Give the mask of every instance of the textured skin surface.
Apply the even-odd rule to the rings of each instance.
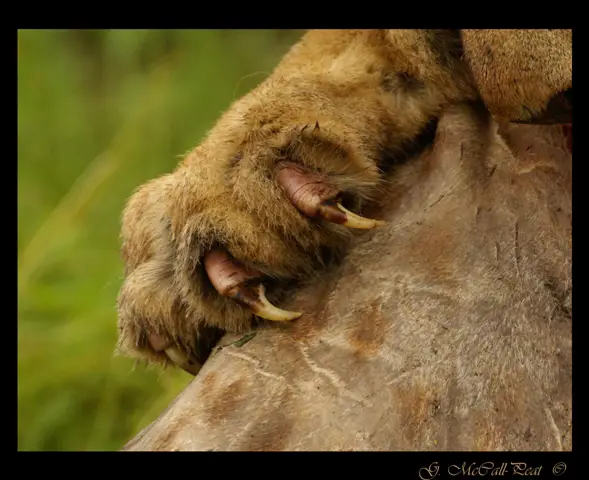
[[[166,356],[144,340],[148,337],[172,343],[201,362],[216,339],[216,327],[231,332],[220,342],[226,346],[210,356],[194,380],[162,416],[127,445],[128,450],[571,450],[571,230],[572,162],[569,127],[533,123],[572,123],[571,35],[569,31],[404,31],[311,31],[289,53],[265,82],[230,108],[206,138],[172,173],[142,186],[130,200],[123,219],[123,251],[128,274],[119,299],[120,348],[132,354],[166,364]],[[202,267],[203,253],[219,244],[242,262],[273,278],[268,297],[282,308],[305,312],[299,320],[283,324],[262,324],[253,339],[241,346],[227,345],[251,328],[251,312],[212,290]],[[353,208],[368,217],[386,220],[388,225],[366,232],[350,232],[340,225],[311,221],[294,208],[277,185],[274,166],[286,158],[318,171],[352,198]],[[433,117],[439,119],[435,136],[425,151],[390,170],[390,162],[406,154]],[[320,263],[325,251],[336,252],[344,261]]]
[[[566,149],[561,126],[499,126],[485,116],[460,107],[442,117],[433,149],[401,170],[384,199],[383,215],[389,226],[362,236],[352,247],[343,264],[295,295],[291,302],[308,313],[287,327],[270,326],[242,347],[228,346],[212,356],[192,383],[160,418],[125,447],[130,450],[571,450],[571,155]]]

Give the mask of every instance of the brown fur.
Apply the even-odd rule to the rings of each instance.
[[[562,278],[568,244],[556,231],[567,224],[564,217],[552,213],[538,238],[538,227],[520,213],[493,245],[482,235],[478,251],[471,251],[464,238],[477,238],[477,229],[461,220],[473,204],[478,209],[472,215],[483,232],[531,203],[509,192],[531,187],[530,198],[549,204],[561,202],[559,190],[549,202],[540,195],[548,183],[523,181],[531,171],[534,178],[557,170],[564,185],[569,180],[550,155],[544,166],[519,151],[526,134],[541,152],[547,151],[537,132],[523,132],[510,140],[510,129],[502,125],[505,143],[498,142],[489,111],[501,119],[533,121],[543,115],[554,95],[571,88],[571,32],[374,30],[338,31],[310,31],[285,57],[267,81],[231,106],[199,146],[170,174],[143,185],[130,200],[123,217],[123,251],[128,273],[119,298],[120,349],[164,364],[167,360],[144,340],[150,332],[169,339],[201,360],[207,356],[202,346],[204,326],[242,332],[251,325],[251,313],[213,291],[204,274],[201,257],[213,245],[222,244],[233,256],[280,281],[268,291],[270,300],[281,298],[290,280],[309,280],[324,271],[322,254],[327,250],[340,252],[354,243],[354,235],[341,226],[307,220],[288,202],[276,182],[273,167],[280,159],[293,159],[328,174],[331,182],[348,193],[356,209],[372,208],[394,221],[396,246],[403,254],[372,269],[381,286],[361,296],[349,273],[336,273],[349,283],[330,287],[332,294],[293,325],[296,341],[318,338],[334,317],[343,323],[364,316],[347,330],[345,343],[352,345],[357,363],[382,350],[392,335],[410,344],[412,335],[432,339],[436,329],[417,320],[447,315],[454,310],[451,299],[465,301],[461,315],[490,320],[493,309],[527,301],[515,294],[526,280],[530,289],[539,289],[542,282],[527,278],[522,266],[527,260],[536,265],[533,255],[549,247],[563,252],[564,258],[548,254],[540,268],[557,285]],[[416,168],[401,169],[392,189],[383,173],[388,162],[404,155],[429,122],[454,104],[476,105],[481,99],[486,106],[452,116],[451,127],[437,132],[436,150]],[[465,269],[491,253],[500,265],[512,239],[517,276],[509,281],[490,273],[488,265],[468,274]],[[483,351],[510,369],[501,335]],[[421,387],[408,386],[407,399],[426,388],[431,396],[437,380],[424,377]],[[465,282],[473,282],[481,292],[493,292],[486,306],[476,300],[479,290],[465,293]],[[346,297],[347,312],[332,308],[333,290]],[[514,336],[514,353],[531,355],[524,337]],[[504,187],[503,170],[523,172],[512,179],[514,187]],[[459,200],[446,202],[445,214],[433,217],[444,197],[452,195]],[[519,305],[523,316],[542,316],[530,306]],[[365,272],[360,261],[348,260],[360,277]],[[451,336],[454,345],[470,345],[465,336]],[[407,206],[427,199],[431,204],[408,211]],[[507,217],[496,217],[492,206],[500,204]],[[414,326],[391,323],[394,313]],[[413,291],[418,284],[426,292],[422,301]],[[403,343],[395,345],[394,355],[405,355]],[[468,195],[449,189],[467,185]],[[313,294],[303,293],[304,303],[312,304]],[[403,405],[406,401],[400,392],[391,394]],[[448,156],[465,159],[466,164],[452,162]],[[438,299],[436,310],[429,311],[432,298]],[[498,445],[490,436],[481,445]],[[369,324],[378,325],[378,332],[367,332]],[[520,245],[531,245],[528,258]],[[425,441],[416,436],[407,446]],[[383,286],[396,277],[389,292]],[[443,391],[459,386],[439,384]],[[505,335],[516,327],[503,327]],[[565,201],[561,211],[570,211]]]
[[[462,30],[465,60],[470,64],[477,88],[489,111],[503,120],[514,121],[530,121],[544,112],[557,92],[564,92],[572,88],[572,30],[548,30]],[[567,112],[572,114],[572,104]],[[554,111],[553,117],[559,117]]]
[[[327,274],[310,283],[285,304],[286,308],[306,307],[302,318],[281,328],[271,326],[258,330],[256,337],[241,347],[228,346],[212,356],[173,407],[124,448],[130,450],[568,450],[572,449],[571,338],[571,160],[559,126],[500,125],[468,107],[454,107],[442,115],[433,147],[398,170],[384,194],[381,215],[389,224],[354,240],[342,264],[328,269]],[[216,412],[221,421],[210,423],[211,398],[228,409]],[[224,398],[234,383],[241,384],[236,398]],[[216,380],[212,385],[205,381],[214,372]],[[223,339],[226,344],[239,336]]]

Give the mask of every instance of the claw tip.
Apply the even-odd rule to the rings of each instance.
[[[302,312],[293,312],[280,309],[271,304],[265,296],[265,289],[262,283],[258,288],[258,298],[261,305],[254,309],[254,313],[258,316],[265,319],[275,321],[289,321],[298,318],[302,315]]]
[[[340,210],[344,212],[347,218],[346,222],[342,224],[351,228],[364,229],[372,229],[378,226],[383,226],[386,222],[380,220],[370,219],[360,216],[346,209],[339,202],[337,205]]]

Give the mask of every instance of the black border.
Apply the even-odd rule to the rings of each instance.
[[[202,475],[207,473],[202,464],[210,460],[213,475],[252,473],[257,476],[266,473],[272,476],[283,476],[285,471],[294,472],[298,469],[319,474],[319,469],[313,468],[313,462],[329,462],[327,473],[334,475],[343,471],[351,474],[399,479],[419,479],[420,468],[424,480],[427,475],[426,469],[439,466],[437,478],[478,478],[492,474],[450,475],[447,470],[450,465],[492,462],[497,466],[505,462],[524,462],[529,465],[543,467],[540,475],[527,478],[549,478],[576,479],[589,478],[589,459],[577,458],[583,443],[584,432],[581,428],[584,403],[580,400],[585,374],[581,361],[584,344],[580,323],[584,321],[583,298],[576,302],[573,294],[573,310],[578,321],[573,323],[573,452],[422,452],[260,453],[236,453],[214,452],[177,455],[164,464],[160,472],[149,465],[149,475]],[[243,5],[244,12],[233,6],[223,5],[223,15],[215,14],[212,4],[206,3],[206,9],[194,3],[195,12],[190,14],[181,6],[165,9],[156,4],[158,22],[142,20],[140,28],[164,28],[164,20],[168,15],[174,24],[165,28],[275,28],[262,21],[264,12],[253,12],[251,4]],[[70,7],[67,12],[79,20],[63,21],[68,17],[60,15],[59,7],[51,3],[48,12],[32,4],[27,18],[21,17],[16,28],[74,28],[127,28],[138,19],[149,3],[132,10],[134,22],[122,21],[123,9],[109,10],[105,4],[86,5],[78,13]],[[470,4],[468,10],[474,13],[479,7],[483,13],[471,16],[470,26],[491,28],[489,22],[494,16],[502,28],[546,28],[550,26],[563,29],[572,23],[567,10],[557,11],[535,3],[532,11],[523,11],[519,22],[508,22],[518,16],[511,3],[507,8],[494,2],[492,5]],[[24,471],[44,473],[54,471],[61,476],[84,474],[88,471],[117,473],[116,462],[132,462],[131,457],[112,457],[103,462],[93,462],[79,467],[50,452],[37,452],[44,457],[36,461],[22,457],[18,467],[20,476]],[[386,28],[421,28],[432,24],[423,17],[426,10],[440,19],[442,14],[424,3],[415,4],[418,15],[379,12],[369,23],[366,13],[353,12],[353,21],[330,22],[340,28],[378,28],[379,18],[391,18]],[[278,23],[288,23],[284,28],[300,28],[301,22],[295,22],[298,13],[308,21],[304,28],[328,28],[329,21],[319,22],[321,10],[317,4],[296,3],[272,10],[264,9]],[[573,195],[573,219],[579,211],[581,184],[584,178],[581,170],[585,167],[584,142],[573,142],[576,160],[574,164],[573,191],[576,183],[578,195]],[[573,278],[582,296],[582,274],[584,247],[582,228],[573,229]],[[133,461],[133,475],[140,475],[154,453],[132,452],[142,458]],[[574,61],[573,76],[580,85],[584,85],[582,63]],[[584,115],[576,115],[574,139],[583,134]],[[582,29],[573,31],[575,43],[573,59],[581,46]],[[450,5],[444,5],[444,13],[456,22],[459,9],[450,10]],[[561,461],[566,465],[566,469],[559,477],[552,472],[552,468]],[[344,3],[336,5],[335,11],[328,13],[330,19],[348,9]],[[13,30],[14,66],[17,73],[17,31]],[[506,472],[493,478],[526,478],[520,475],[512,475],[509,464]],[[545,22],[537,21],[532,26],[530,20],[544,12],[548,14]],[[228,10],[239,15],[240,22],[232,22],[227,18]],[[18,383],[17,356],[14,351],[15,379]],[[223,460],[223,455],[242,455],[232,460]],[[583,100],[583,90],[576,94],[577,103]],[[14,437],[16,450],[17,415],[14,415],[15,423]],[[15,131],[15,156],[18,162],[17,136]],[[11,323],[18,329],[18,312]],[[386,4],[391,6],[409,8],[414,5]],[[245,22],[248,13],[253,13],[252,21]],[[481,25],[480,18],[487,20],[487,25]],[[110,465],[109,460],[115,461],[114,470]],[[15,407],[18,408],[18,399],[15,394]],[[19,211],[15,208],[17,223]],[[7,38],[3,45],[11,44]],[[281,455],[282,460],[271,455]],[[15,163],[15,175],[19,172]],[[190,455],[202,455],[198,459]],[[10,30],[4,29],[8,37]]]

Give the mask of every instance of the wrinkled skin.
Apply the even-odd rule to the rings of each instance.
[[[263,324],[256,329],[256,336],[243,345],[231,344],[243,334],[227,333],[193,381],[164,414],[124,448],[130,450],[568,450],[572,449],[571,336],[571,231],[572,163],[569,129],[558,124],[564,114],[543,109],[559,90],[522,110],[515,99],[475,82],[485,104],[468,99],[440,106],[436,135],[423,152],[396,168],[379,191],[378,198],[364,207],[361,214],[386,221],[385,225],[349,238],[343,261],[331,264],[284,296],[280,308],[304,312],[296,321]],[[508,121],[532,122],[535,118],[554,125],[515,124]],[[532,108],[534,118],[519,118]],[[467,47],[476,49],[476,40]]]

